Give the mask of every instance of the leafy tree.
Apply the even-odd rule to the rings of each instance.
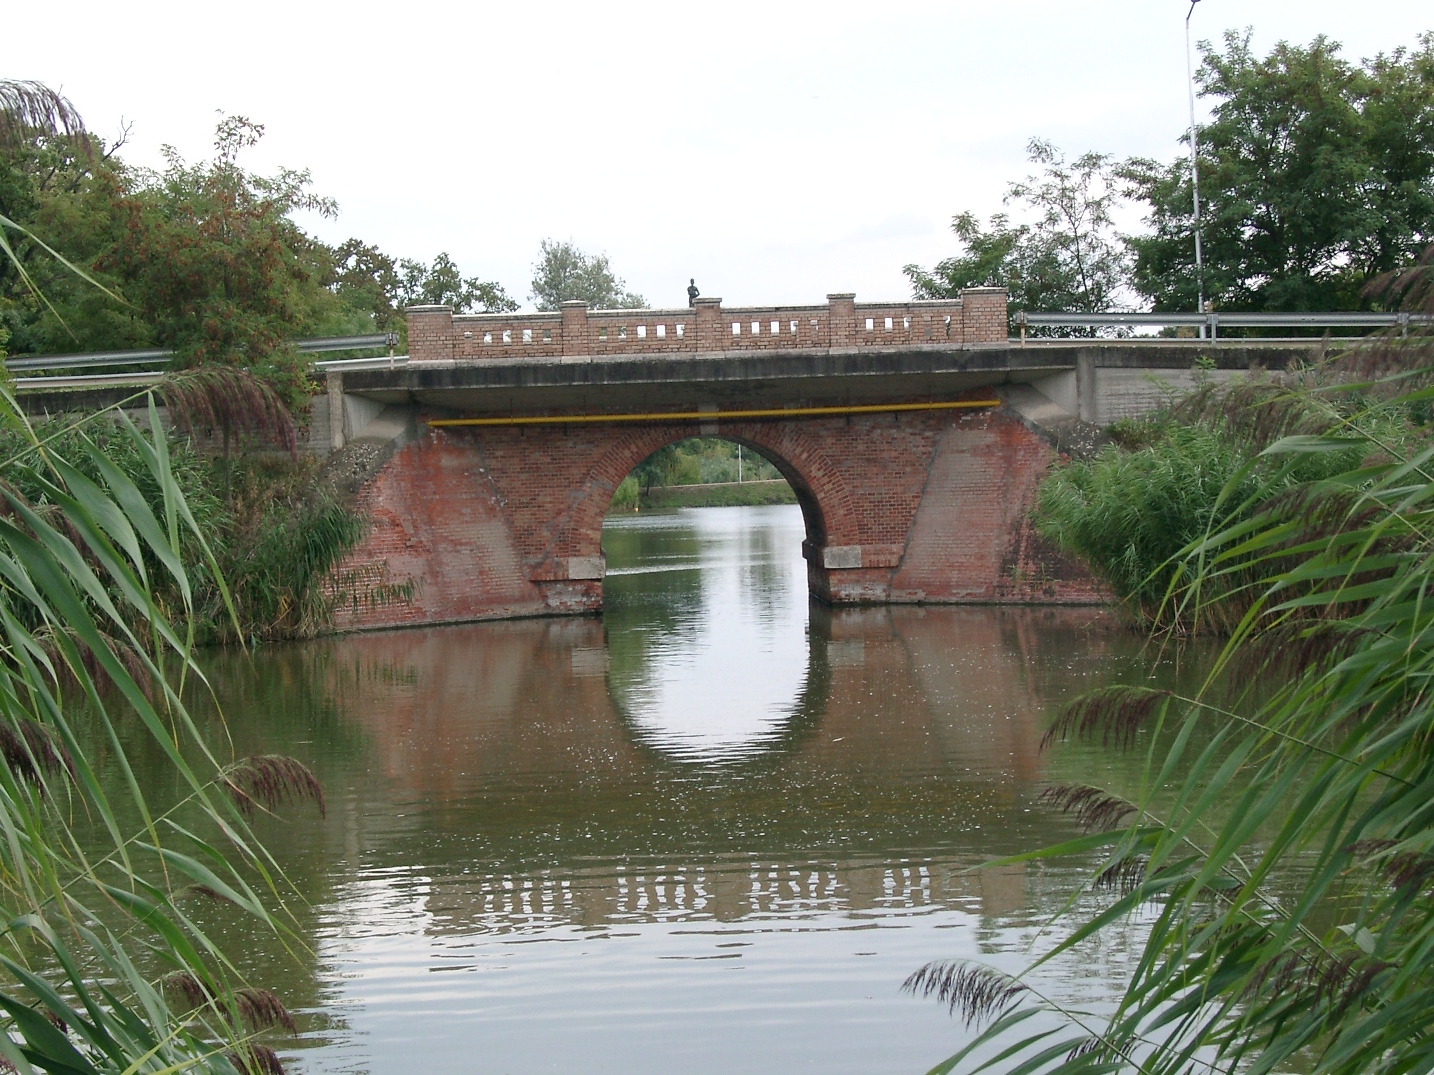
[[[440,252],[430,266],[415,260],[404,259],[399,263],[400,277],[398,292],[400,308],[410,305],[450,305],[457,312],[508,312],[518,309],[519,304],[509,296],[500,284],[475,278],[465,278],[448,254]]]
[[[593,308],[608,309],[645,308],[647,304],[643,297],[626,289],[625,282],[613,274],[607,254],[587,255],[570,242],[545,239],[540,245],[540,259],[534,267],[531,298],[539,310],[557,310],[563,301],[584,300]]]
[[[652,486],[672,486],[697,482],[698,478],[697,463],[684,457],[679,444],[665,444],[632,469],[632,475],[645,493],[652,493]]]
[[[1223,52],[1202,43],[1203,60],[1197,76],[1201,96],[1214,102],[1213,120],[1198,132],[1205,294],[1223,309],[1332,310],[1368,305],[1362,291],[1370,278],[1410,262],[1434,236],[1434,35],[1423,34],[1417,47],[1354,65],[1339,57],[1339,45],[1319,36],[1306,48],[1280,43],[1263,59],[1251,53],[1249,33],[1225,35]],[[1196,303],[1189,160],[1183,157],[1169,164],[1136,158],[1123,167],[1133,194],[1148,204],[1150,234],[1133,238],[1135,287],[1160,310],[1193,309]]]
[[[332,250],[332,266],[327,284],[346,307],[371,317],[374,329],[387,330],[402,321],[401,297],[403,288],[403,279],[398,262],[373,245],[352,237]]]
[[[1118,196],[1112,162],[1106,154],[1086,153],[1071,163],[1048,141],[1033,139],[1028,146],[1028,159],[1042,171],[1010,185],[1004,203],[1020,205],[1022,222],[1014,223],[1007,213],[996,214],[985,231],[970,211],[955,216],[951,227],[964,248],[962,253],[942,261],[929,271],[913,263],[904,268],[917,298],[955,297],[961,289],[979,286],[1005,286],[1015,309],[1098,312],[1116,308],[1127,271],[1127,258],[1110,215]]]
[[[7,221],[1,234],[13,256],[0,261],[0,343],[13,352],[94,351],[146,346],[175,347],[182,367],[218,364],[251,370],[279,390],[293,406],[307,400],[306,365],[288,344],[294,337],[350,334],[403,327],[405,305],[442,302],[462,311],[507,311],[518,307],[497,283],[463,276],[447,253],[430,263],[395,258],[356,238],[332,248],[305,233],[292,218],[297,209],[333,214],[333,202],[313,194],[307,172],[284,170],[273,176],[255,175],[242,167],[239,156],[261,138],[264,128],[241,117],[225,118],[218,127],[215,160],[189,165],[171,150],[162,172],[128,169],[116,155],[124,136],[108,147],[85,129],[68,101],[39,84],[0,81],[0,105],[10,117],[0,129],[0,217]]]
[[[114,241],[112,198],[117,151],[124,143],[124,133],[110,146],[86,131],[72,104],[40,83],[0,81],[0,124],[0,243],[8,256],[0,258],[0,340],[16,351],[100,349],[150,344],[150,335],[133,310],[113,300],[114,279],[105,280],[112,293],[94,286],[93,259]],[[89,272],[75,272],[75,261],[89,266]],[[56,257],[58,246],[68,257]]]
[[[133,172],[127,192],[119,199],[120,233],[117,243],[97,264],[120,277],[127,297],[154,330],[158,343],[177,349],[181,366],[216,363],[247,368],[269,381],[295,404],[307,397],[306,365],[288,343],[312,324],[325,266],[324,249],[291,219],[291,214],[304,209],[332,217],[336,204],[311,192],[309,172],[284,169],[270,178],[243,170],[237,157],[260,140],[264,127],[240,116],[222,118],[217,128],[214,161],[187,165],[172,148],[165,147],[167,166],[162,173]]]

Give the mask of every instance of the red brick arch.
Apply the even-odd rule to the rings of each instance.
[[[794,489],[803,514],[809,543],[816,548],[826,544],[831,534],[848,532],[852,497],[840,474],[811,439],[789,425],[753,423],[724,424],[718,432],[705,435],[733,441],[755,451],[771,462]],[[638,464],[663,447],[701,434],[688,425],[631,428],[613,436],[607,449],[575,486],[572,508],[555,544],[570,556],[596,556],[601,554],[601,528],[617,486]]]
[[[1100,595],[1083,569],[1052,555],[1032,532],[1026,515],[1050,458],[1050,448],[1012,416],[998,412],[959,413],[922,411],[721,423],[713,435],[740,443],[770,460],[794,488],[804,515],[809,582],[814,596],[834,603],[919,602],[1090,601]],[[375,582],[407,585],[412,596],[380,606],[355,598],[336,615],[339,627],[370,627],[587,611],[602,607],[602,526],[615,489],[637,464],[663,446],[701,433],[692,424],[636,425],[558,423],[431,431],[400,449],[363,486],[356,505],[372,522],[371,533],[334,576],[358,595]]]

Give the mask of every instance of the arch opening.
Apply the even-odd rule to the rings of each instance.
[[[623,513],[684,507],[759,506],[796,503],[801,509],[807,540],[820,547],[825,538],[825,528],[819,503],[798,469],[771,449],[743,436],[724,435],[671,439],[636,463],[614,488],[607,510],[608,517]]]

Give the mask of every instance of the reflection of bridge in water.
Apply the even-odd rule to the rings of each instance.
[[[466,874],[433,878],[406,870],[381,870],[349,882],[362,904],[421,901],[430,933],[524,933],[566,924],[593,929],[647,922],[733,923],[781,917],[789,928],[792,918],[854,913],[873,919],[938,907],[962,909],[985,918],[1008,917],[1027,910],[1026,871],[1019,865],[971,869],[975,862],[924,858],[896,863],[847,864],[752,861],[711,861],[688,865],[655,862],[646,866],[625,862],[568,872],[549,870],[521,873]]]
[[[538,620],[356,637],[321,645],[337,647],[343,663],[315,660],[307,673],[367,735],[375,775],[360,797],[370,805],[343,820],[349,856],[362,846],[370,866],[343,883],[362,889],[360,903],[420,900],[434,930],[525,930],[556,921],[591,927],[667,919],[729,922],[791,914],[912,912],[931,905],[969,905],[974,913],[1007,916],[1024,908],[1026,879],[1019,870],[963,872],[985,858],[1051,842],[1051,818],[1028,809],[1045,764],[1036,748],[1050,701],[1067,690],[1072,667],[1110,668],[1110,648],[1134,644],[1122,635],[1087,629],[1099,614],[1085,610],[911,609],[830,610],[812,606],[809,678],[820,682],[785,731],[757,755],[724,765],[692,765],[670,760],[646,745],[613,702],[601,623],[590,620]],[[423,860],[466,866],[428,868]]]

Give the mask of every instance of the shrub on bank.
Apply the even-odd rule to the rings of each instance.
[[[1120,599],[1121,611],[1138,624],[1224,632],[1243,615],[1247,579],[1239,572],[1222,572],[1217,579],[1205,579],[1197,600],[1173,601],[1171,595],[1186,590],[1204,566],[1182,554],[1209,536],[1253,518],[1273,500],[1357,466],[1371,443],[1407,443],[1414,433],[1402,417],[1358,407],[1353,397],[1332,400],[1317,387],[1287,387],[1267,382],[1243,382],[1221,387],[1208,385],[1156,416],[1111,427],[1113,443],[1089,461],[1071,461],[1056,466],[1039,489],[1036,528],[1064,551],[1081,557]],[[1294,453],[1267,451],[1281,436],[1325,437],[1322,450]]]

